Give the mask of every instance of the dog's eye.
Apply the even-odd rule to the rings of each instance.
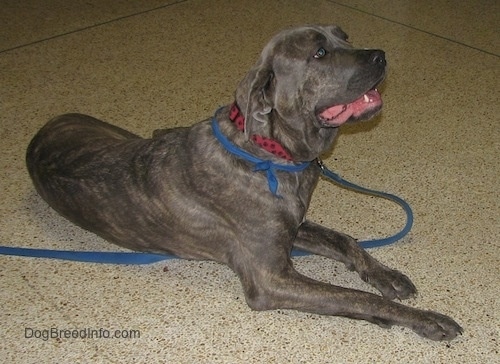
[[[327,53],[327,51],[323,48],[322,47],[318,49],[314,56],[314,58],[318,59],[324,57]]]

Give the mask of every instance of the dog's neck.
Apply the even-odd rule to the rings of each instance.
[[[251,140],[263,149],[272,154],[288,161],[293,161],[291,154],[276,140],[259,135],[252,135]],[[230,109],[229,117],[239,131],[244,131],[245,127],[245,118],[235,101],[231,106]]]

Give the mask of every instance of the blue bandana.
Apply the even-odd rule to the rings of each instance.
[[[276,171],[295,172],[300,172],[307,168],[310,164],[310,162],[304,162],[297,164],[281,164],[275,163],[269,160],[265,160],[257,157],[243,150],[230,142],[225,135],[223,135],[215,118],[213,118],[211,123],[213,132],[215,136],[225,149],[232,154],[254,164],[254,172],[259,171],[265,171],[266,173],[269,188],[273,195],[280,197],[277,193],[278,185],[278,180],[276,175]]]

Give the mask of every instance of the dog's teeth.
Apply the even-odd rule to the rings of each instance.
[[[370,103],[370,100],[368,96],[368,95],[365,94],[364,97],[364,101],[368,103],[369,101]]]

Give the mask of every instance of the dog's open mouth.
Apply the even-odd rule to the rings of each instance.
[[[382,107],[382,99],[380,94],[377,89],[372,89],[357,99],[350,103],[331,106],[325,109],[318,114],[318,118],[324,125],[336,127],[341,125],[351,119],[359,119],[371,117]]]

